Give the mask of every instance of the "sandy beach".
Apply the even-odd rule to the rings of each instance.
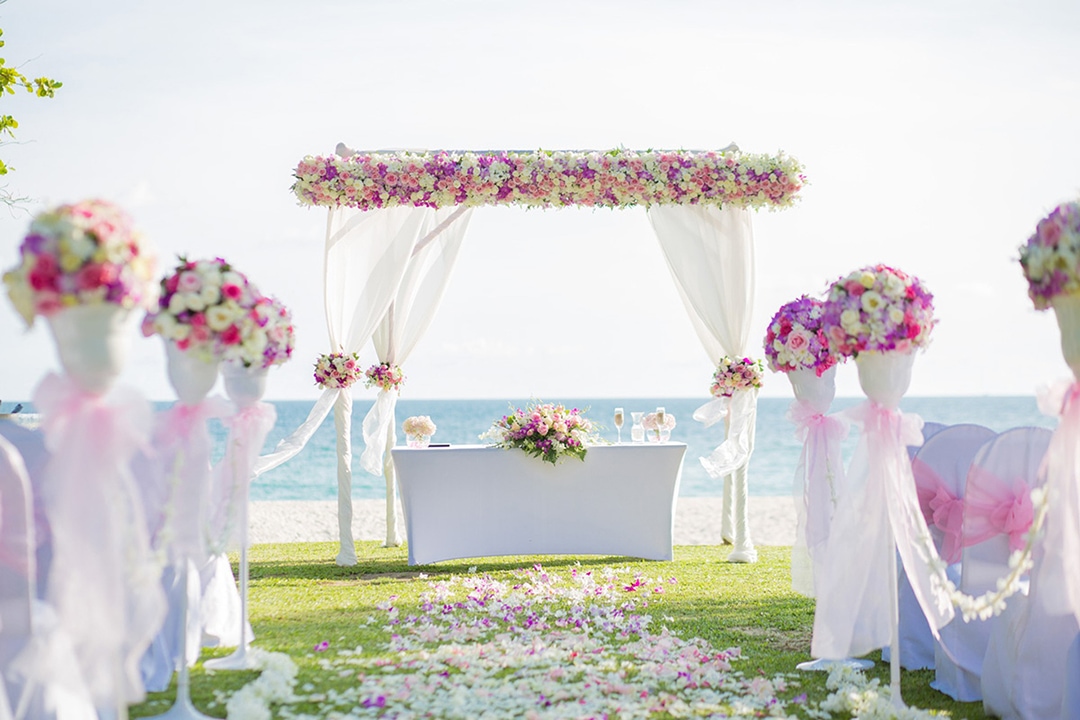
[[[252,503],[250,517],[250,540],[255,543],[337,541],[337,501],[262,501]],[[755,545],[793,545],[795,533],[795,515],[793,499],[789,497],[750,497],[748,509],[751,539]],[[721,498],[678,498],[674,535],[674,545],[721,545],[720,521],[722,504]],[[386,526],[384,500],[354,500],[352,533],[356,540],[385,540]],[[404,526],[399,510],[399,527],[404,537]]]

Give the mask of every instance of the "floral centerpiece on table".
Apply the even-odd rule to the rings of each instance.
[[[155,260],[127,214],[115,205],[101,199],[92,199],[73,204],[66,204],[40,213],[33,220],[20,248],[20,263],[3,274],[3,279],[14,307],[30,327],[37,315],[48,316],[68,307],[111,303],[127,309],[151,307],[155,298],[153,281]]]
[[[861,352],[906,352],[928,345],[935,322],[933,315],[933,297],[918,278],[886,265],[878,265],[865,267],[837,280],[831,285],[824,306],[823,320],[831,347],[841,356],[857,357]]]
[[[174,271],[162,279],[157,311],[149,312],[143,323],[143,333],[148,336],[156,334],[175,343],[178,349],[208,362],[223,360],[239,361],[260,353],[265,345],[265,337],[257,334],[250,315],[261,295],[245,276],[222,258],[192,261],[182,256]]]
[[[318,386],[325,389],[347,389],[363,376],[363,372],[360,367],[358,354],[338,352],[320,355],[315,365],[314,379]]]
[[[402,370],[399,366],[386,363],[381,363],[370,366],[365,372],[365,388],[377,387],[384,391],[396,390],[399,392],[405,380],[405,377]]]
[[[714,374],[710,392],[715,397],[731,397],[735,391],[761,388],[764,374],[764,365],[760,359],[752,360],[748,357],[736,358],[725,356],[720,361]]]
[[[495,447],[520,449],[555,465],[562,457],[569,456],[583,461],[587,453],[586,445],[597,441],[596,428],[577,408],[569,410],[560,404],[542,403],[532,403],[524,408],[517,408],[497,421],[481,438],[495,440]]]
[[[1050,307],[1052,299],[1058,295],[1080,293],[1080,201],[1073,201],[1060,205],[1038,223],[1036,231],[1020,249],[1020,263],[1029,285],[1029,295],[1036,309],[1044,310]]]
[[[267,368],[284,363],[290,359],[295,345],[295,332],[290,312],[280,301],[272,297],[260,296],[252,309],[247,315],[241,334],[245,338],[241,345],[240,361],[246,367]]]
[[[770,369],[774,372],[790,372],[803,369],[813,369],[819,378],[830,368],[836,365],[837,359],[830,346],[823,322],[824,306],[822,301],[804,295],[797,299],[782,305],[770,321],[764,342],[764,351]]]
[[[654,433],[657,439],[661,438],[664,432],[670,433],[676,426],[676,420],[673,414],[664,412],[663,424],[659,420],[659,414],[656,412],[646,413],[642,421],[642,426],[647,433]]]

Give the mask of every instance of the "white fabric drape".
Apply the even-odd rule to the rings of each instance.
[[[404,363],[432,321],[449,282],[472,211],[462,206],[428,211],[425,216],[420,239],[416,245],[396,295],[374,333],[373,342],[379,362],[399,366]],[[395,411],[398,391],[380,389],[376,400],[363,422],[365,449],[361,457],[361,466],[371,474],[384,474],[386,483],[386,547],[401,544],[396,519],[396,487],[393,464],[388,451],[396,444]]]
[[[648,214],[681,298],[696,332],[714,367],[723,356],[744,357],[748,346],[755,284],[754,246],[750,212],[746,209],[694,205],[684,206],[663,206],[649,207]],[[724,477],[733,487],[730,499],[725,492],[725,516],[730,517],[733,505],[735,551],[731,560],[756,560],[748,522],[746,469],[754,443],[754,421],[756,414],[756,392],[746,392],[731,401],[725,439],[705,464],[713,477]],[[715,414],[702,407],[703,414]]]
[[[334,208],[329,211],[326,236],[324,271],[325,305],[331,352],[358,353],[368,341],[394,299],[430,210],[423,208],[396,207],[366,212],[348,208]],[[281,464],[297,454],[304,446],[332,408],[335,412],[338,446],[339,565],[356,565],[355,548],[352,535],[351,458],[350,420],[352,401],[351,390],[327,389],[315,404],[304,423],[288,437],[281,441],[273,453],[260,458],[254,473],[260,474]]]

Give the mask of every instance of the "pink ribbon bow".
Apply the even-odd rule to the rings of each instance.
[[[1034,514],[1028,483],[1019,478],[1011,484],[987,471],[980,468],[974,468],[969,478],[967,492],[964,502],[964,521],[963,538],[965,546],[972,546],[1000,534],[1008,534],[1011,550],[1023,549],[1026,541],[1025,536],[1033,521]]]
[[[960,562],[963,544],[963,529],[964,507],[963,500],[952,493],[941,478],[927,463],[917,459],[912,462],[914,478],[921,512],[928,525],[937,527],[944,535],[941,550],[942,557],[948,564]]]

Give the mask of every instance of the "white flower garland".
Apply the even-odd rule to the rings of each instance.
[[[1002,613],[1006,607],[1006,600],[1020,590],[1020,578],[1033,567],[1032,551],[1039,538],[1048,508],[1047,490],[1043,487],[1031,489],[1031,498],[1034,511],[1033,521],[1025,537],[1025,546],[1013,552],[1009,559],[1009,573],[997,581],[996,588],[976,598],[961,592],[947,576],[946,571],[947,564],[935,554],[932,538],[927,533],[919,536],[916,549],[932,568],[931,585],[943,588],[953,605],[960,611],[965,622],[977,619],[984,620]]]

